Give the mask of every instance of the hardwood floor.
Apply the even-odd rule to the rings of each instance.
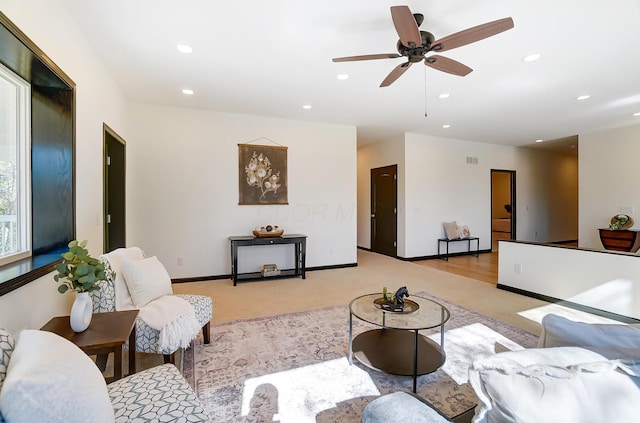
[[[483,253],[476,257],[472,255],[468,255],[449,257],[448,261],[440,259],[433,259],[417,261],[414,263],[458,275],[490,283],[497,285],[498,281],[498,252],[492,252],[490,253]]]

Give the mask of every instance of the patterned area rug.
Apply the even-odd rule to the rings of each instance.
[[[254,422],[359,422],[362,410],[367,403],[380,395],[400,390],[411,391],[412,377],[390,375],[369,369],[355,360],[351,367],[347,361],[349,313],[347,305],[303,312],[211,325],[211,344],[204,345],[200,337],[185,354],[183,372],[196,391],[213,421],[221,423]],[[535,347],[538,336],[451,303],[430,297],[450,309],[451,318],[446,325],[445,340],[446,362],[438,371],[418,378],[418,395],[426,399],[447,416],[453,417],[475,406],[478,400],[467,381],[467,370],[473,359],[502,351]],[[376,327],[354,318],[354,335]],[[439,343],[440,331],[420,331]]]

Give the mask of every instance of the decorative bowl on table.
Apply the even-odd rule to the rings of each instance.
[[[611,217],[609,228],[612,230],[625,230],[630,228],[634,225],[634,221],[632,217],[628,215],[624,214],[619,214]]]
[[[284,229],[280,228],[276,225],[265,225],[267,226],[257,227],[252,231],[254,236],[259,238],[276,237],[280,237],[284,233]]]
[[[391,302],[386,301],[384,298],[379,298],[374,301],[374,305],[378,308],[383,310],[395,313],[401,313],[406,314],[411,313],[416,311],[421,307],[415,302],[404,298],[404,305],[400,306]]]

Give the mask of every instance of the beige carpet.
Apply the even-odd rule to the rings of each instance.
[[[200,338],[185,355],[184,374],[194,386],[214,422],[358,422],[363,408],[367,402],[381,394],[401,390],[411,390],[412,377],[386,375],[359,365],[349,366],[347,360],[349,311],[345,305],[288,314],[218,323],[211,327],[212,336],[210,345],[203,345]],[[447,359],[442,369],[418,379],[418,394],[428,400],[447,415],[454,416],[475,406],[477,398],[466,381],[469,364],[476,357],[489,355],[502,350],[536,346],[537,335],[437,298],[451,311],[451,320],[446,324],[445,345]],[[375,327],[354,318],[354,334]],[[433,333],[432,340],[440,342],[439,331],[425,333]]]
[[[365,293],[378,292],[385,286],[393,290],[406,285],[410,292],[426,292],[443,299],[535,333],[539,333],[539,323],[522,317],[518,313],[545,305],[546,302],[497,289],[495,285],[370,252],[357,250],[358,267],[307,272],[307,279],[274,279],[255,282],[241,283],[234,287],[230,279],[176,284],[172,285],[175,293],[191,293],[211,296],[214,304],[213,322],[218,322],[280,314],[346,304],[352,299]]]

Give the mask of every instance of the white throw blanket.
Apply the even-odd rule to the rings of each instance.
[[[159,350],[164,351],[174,351],[178,348],[186,348],[199,332],[200,326],[195,316],[195,312],[192,305],[184,299],[171,295],[165,295],[154,300],[139,309],[139,317],[152,328],[159,331]],[[121,264],[123,260],[135,261],[144,259],[144,254],[140,248],[136,247],[120,248],[101,256],[107,259],[111,268],[115,273],[114,287],[115,295],[115,307],[116,311],[136,309],[129,292],[123,273]]]
[[[195,312],[193,306],[185,300],[179,297],[171,295],[166,295],[150,302],[140,309],[139,313],[139,317],[151,327],[159,331],[159,346],[162,351],[168,350],[173,351],[179,348],[186,348],[197,335],[200,329],[200,326],[195,316]]]

